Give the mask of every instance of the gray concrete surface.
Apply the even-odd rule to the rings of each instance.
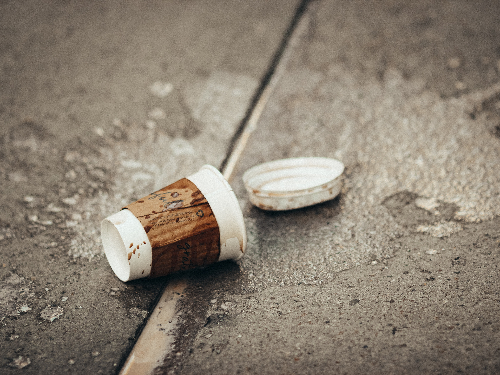
[[[158,373],[480,373],[500,373],[499,273],[500,237],[500,84],[500,8],[497,1],[381,2],[323,0],[311,2],[302,17],[308,26],[291,51],[286,70],[242,156],[233,184],[243,209],[249,237],[248,253],[238,263],[226,262],[178,276],[189,284],[181,301],[176,342]],[[195,1],[180,3],[135,3],[126,7],[72,3],[49,4],[5,2],[0,5],[2,66],[0,101],[1,251],[1,373],[117,373],[161,290],[172,278],[123,284],[115,278],[100,251],[98,221],[121,206],[206,163],[220,164],[295,10],[296,3],[212,3]],[[345,186],[338,199],[312,207],[277,214],[251,207],[241,181],[242,172],[260,162],[291,156],[322,156],[339,158],[346,164]]]
[[[500,373],[500,288],[498,283],[500,246],[500,140],[498,136],[499,112],[499,8],[497,2],[341,2],[331,0],[311,3],[305,17],[309,17],[309,28],[295,48],[284,75],[247,146],[233,184],[241,200],[249,236],[249,249],[238,265],[220,265],[191,276],[191,287],[183,301],[184,325],[179,329],[177,343],[162,372],[189,374],[214,373],[286,374],[297,373]],[[265,212],[251,206],[241,182],[242,173],[253,165],[274,159],[297,156],[322,156],[340,158],[346,165],[345,189],[336,200],[316,206],[288,212]]]
[[[168,278],[123,284],[115,277],[103,256],[99,230],[100,220],[125,205],[209,163],[218,166],[224,158],[232,137],[244,116],[295,11],[296,3],[287,1],[242,3],[234,1],[142,2],[117,3],[113,2],[3,1],[0,5],[0,212],[0,374],[117,373]]]

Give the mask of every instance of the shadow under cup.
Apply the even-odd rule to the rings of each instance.
[[[246,232],[242,213],[237,199],[229,184],[215,167],[205,165],[196,173],[180,180],[128,205],[118,212],[104,219],[101,224],[101,236],[106,256],[111,267],[120,280],[128,281],[140,278],[164,276],[176,272],[205,266],[220,261],[230,259],[237,260],[243,255],[246,247]]]

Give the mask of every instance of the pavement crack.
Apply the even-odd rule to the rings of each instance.
[[[297,36],[300,22],[304,17],[307,12],[309,4],[312,0],[302,0],[297,7],[295,13],[278,46],[273,56],[266,72],[263,76],[259,86],[255,93],[245,114],[231,140],[225,158],[222,162],[219,169],[222,171],[227,180],[229,180],[233,170],[247,142],[249,133],[251,133],[269,97],[285,66],[291,52],[293,41]]]

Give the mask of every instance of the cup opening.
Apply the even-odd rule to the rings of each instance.
[[[127,249],[118,230],[113,223],[105,219],[102,223],[102,239],[107,259],[112,269],[118,278],[123,281],[128,281],[130,277],[130,266],[127,257]]]

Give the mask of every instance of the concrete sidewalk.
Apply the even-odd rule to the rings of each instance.
[[[166,278],[122,283],[114,276],[100,250],[99,221],[122,206],[208,163],[219,166],[230,151],[241,120],[251,113],[253,96],[258,92],[299,3],[258,1],[248,5],[233,2],[141,3],[118,8],[106,3],[101,5],[12,2],[0,4],[2,88],[0,92],[0,174],[1,314],[0,372],[17,374],[64,373],[118,373],[164,287],[180,280],[188,285],[179,301],[175,343],[156,373],[279,373],[500,373],[500,287],[498,282],[500,258],[500,73],[500,9],[495,1],[416,2],[382,1],[310,1],[277,69],[283,73],[260,118],[230,180],[243,208],[249,239],[247,254],[238,263],[223,262],[202,270]],[[263,161],[296,156],[321,156],[339,158],[346,166],[344,190],[336,200],[289,212],[265,212],[250,205],[240,178],[246,169]]]

